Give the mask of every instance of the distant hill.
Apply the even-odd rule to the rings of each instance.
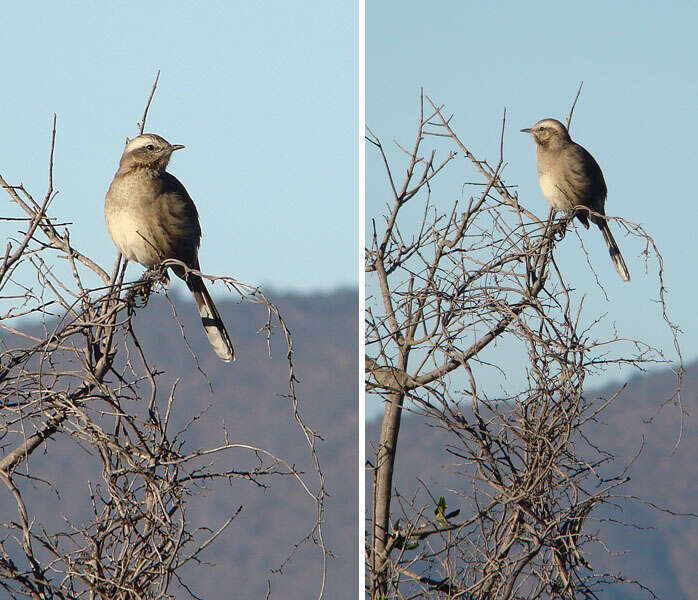
[[[213,395],[187,349],[168,302],[159,294],[152,297],[147,307],[137,314],[135,330],[153,365],[166,372],[158,381],[159,394],[166,399],[174,379],[179,377],[175,420],[180,426],[209,406],[188,437],[188,446],[213,445],[222,438],[221,426],[224,422],[231,440],[266,448],[302,470],[312,471],[306,444],[293,419],[287,398],[289,373],[283,340],[275,333],[272,339],[272,359],[268,358],[264,332],[256,333],[265,322],[265,311],[262,306],[216,300],[236,348],[239,359],[230,366],[220,361],[209,347],[191,298],[170,293],[187,337],[214,389]],[[324,533],[326,544],[337,557],[329,560],[326,598],[357,598],[359,594],[357,556],[359,524],[358,515],[358,291],[346,290],[331,293],[299,295],[266,291],[267,296],[277,305],[293,334],[295,368],[300,411],[307,424],[324,437],[317,450],[325,473],[328,492]],[[227,531],[202,557],[214,566],[192,564],[184,579],[198,597],[208,599],[229,598],[257,600],[265,597],[268,578],[271,582],[272,598],[302,600],[316,597],[320,585],[319,553],[313,544],[306,545],[285,568],[282,575],[272,574],[315,522],[314,504],[293,480],[276,478],[266,490],[247,481],[234,480],[190,498],[190,517],[194,523],[221,524],[240,504],[245,508]],[[94,459],[59,438],[46,444],[47,453],[31,463],[33,476],[61,474],[61,481],[71,478],[59,498],[44,486],[35,485],[29,509],[50,523],[67,515],[78,521],[89,509],[86,479],[102,480]],[[5,487],[0,485],[0,520],[16,519],[16,509]],[[177,597],[189,598],[182,589]]]
[[[286,397],[288,372],[281,340],[275,335],[272,360],[267,357],[264,336],[256,333],[264,321],[263,307],[216,300],[240,357],[233,365],[225,365],[210,351],[190,297],[171,294],[189,340],[214,388],[213,395],[186,348],[167,302],[157,295],[137,317],[136,331],[157,366],[166,372],[159,381],[160,394],[167,394],[172,381],[179,376],[177,417],[180,424],[210,405],[197,432],[209,443],[219,437],[223,421],[233,439],[257,443],[308,469],[307,451],[290,414]],[[324,436],[318,448],[330,495],[327,505],[325,539],[336,558],[330,559],[326,598],[332,600],[360,598],[364,583],[358,581],[359,530],[358,497],[358,414],[358,294],[354,289],[324,294],[301,295],[267,291],[267,295],[278,305],[294,334],[296,368],[301,411],[308,424]],[[267,578],[271,579],[272,599],[303,600],[315,598],[319,574],[316,548],[308,545],[285,569],[283,575],[272,574],[313,517],[313,508],[300,488],[289,480],[278,480],[267,490],[237,481],[191,499],[193,519],[218,522],[241,503],[245,509],[225,535],[204,557],[215,566],[193,565],[186,580],[201,599],[264,599]],[[698,512],[698,427],[698,364],[692,364],[684,380],[683,403],[692,416],[686,417],[682,441],[676,454],[671,454],[679,429],[677,409],[666,407],[651,424],[646,423],[673,388],[673,374],[662,371],[636,377],[593,432],[597,442],[612,449],[621,462],[633,457],[645,436],[644,452],[631,469],[632,480],[625,490],[681,512]],[[698,521],[674,517],[637,507],[622,516],[654,530],[609,529],[606,538],[614,551],[630,551],[610,562],[605,554],[594,558],[594,566],[641,579],[666,600],[693,600],[698,597],[695,557],[698,553]],[[415,477],[453,487],[459,484],[441,466],[448,463],[442,451],[445,441],[442,433],[409,416],[401,427],[396,489],[408,495],[415,490]],[[85,477],[100,477],[90,471],[93,459],[58,440],[47,446],[51,456],[40,458],[43,465],[75,480],[59,500],[53,493],[41,493],[29,508],[53,517],[86,509]],[[0,486],[0,514],[3,521],[17,517],[6,489]],[[609,600],[623,600],[642,597],[617,587]],[[367,426],[367,444],[377,438],[378,420]],[[454,508],[458,501],[446,492]],[[201,440],[191,436],[192,446]]]
[[[600,447],[608,449],[615,455],[619,465],[627,465],[644,442],[644,450],[629,472],[632,479],[621,491],[626,494],[641,497],[677,512],[698,512],[698,362],[689,367],[684,380],[682,399],[684,408],[691,414],[684,419],[682,439],[676,453],[671,454],[680,429],[678,408],[668,405],[649,423],[659,407],[671,394],[675,385],[675,376],[667,370],[635,377],[609,410],[601,415],[602,423],[588,425],[586,431]],[[635,504],[625,507],[624,513],[609,515],[650,530],[642,530],[605,524],[594,525],[595,531],[603,526],[603,537],[611,550],[619,554],[612,559],[604,552],[594,552],[591,564],[599,570],[616,574],[621,573],[650,587],[662,600],[695,600],[698,596],[698,519],[672,516]],[[396,470],[395,489],[405,497],[412,497],[418,489],[417,477],[427,483],[434,494],[442,490],[450,509],[459,508],[459,497],[451,491],[469,485],[444,468],[451,462],[443,450],[449,437],[442,430],[431,427],[415,416],[407,416],[401,425]],[[613,592],[600,597],[612,600],[626,600],[649,597],[626,586],[613,586]],[[366,435],[368,457],[372,456],[372,448],[379,436],[380,419],[368,424]]]

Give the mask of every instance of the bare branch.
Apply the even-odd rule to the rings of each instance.
[[[148,111],[156,90],[159,79],[160,73],[160,69],[158,69],[156,75],[155,79],[146,104],[143,115],[141,119],[138,124],[140,134],[143,134],[146,122]]]
[[[175,261],[169,261],[134,282],[125,281],[125,265],[117,258],[110,274],[72,244],[69,226],[60,231],[49,213],[56,194],[53,188],[53,165],[56,131],[54,116],[49,159],[48,191],[40,205],[23,186],[11,186],[0,176],[0,184],[25,214],[26,231],[16,244],[7,244],[0,266],[0,288],[13,305],[0,319],[0,436],[3,442],[0,478],[16,503],[16,516],[0,523],[0,586],[13,598],[79,600],[162,600],[174,597],[172,583],[196,594],[182,579],[182,568],[212,548],[236,518],[245,518],[241,506],[219,522],[193,526],[189,513],[192,499],[210,484],[238,479],[250,485],[266,487],[279,478],[292,478],[315,509],[303,538],[290,550],[282,568],[302,546],[314,544],[320,565],[317,599],[325,597],[327,550],[324,541],[326,487],[317,448],[321,436],[305,423],[297,390],[293,335],[282,314],[258,287],[230,278],[198,274],[211,281],[221,281],[237,300],[259,305],[261,340],[271,356],[272,337],[280,336],[288,368],[287,400],[292,420],[305,439],[309,467],[305,470],[259,446],[230,439],[223,426],[220,438],[194,447],[190,436],[201,415],[175,432],[176,383],[164,391],[158,384],[161,374],[140,342],[135,316],[145,307]],[[91,458],[94,480],[80,480],[77,472],[70,477],[51,467],[52,453],[46,450],[58,442]],[[57,497],[56,515],[65,515],[62,522],[34,513],[21,479],[47,486]],[[60,503],[66,487],[79,485],[89,492],[91,514],[68,517]],[[83,284],[83,266],[100,276],[105,286],[93,288]],[[54,260],[62,255],[70,261],[69,275],[59,275]],[[20,315],[33,318],[37,326],[28,330],[12,321]],[[158,81],[158,72],[140,124],[142,130]],[[51,474],[42,480],[32,473],[40,469]]]
[[[586,431],[619,395],[591,399],[584,393],[587,377],[615,365],[643,367],[670,362],[661,350],[636,339],[619,335],[600,317],[583,312],[584,301],[556,261],[556,245],[575,242],[564,235],[572,225],[574,214],[542,220],[524,206],[503,178],[506,110],[503,114],[497,165],[478,159],[453,130],[453,117],[427,96],[421,96],[415,144],[397,144],[402,165],[390,160],[380,140],[371,133],[369,139],[385,168],[391,191],[382,220],[377,217],[365,251],[367,280],[365,389],[385,402],[380,438],[372,463],[373,485],[367,528],[367,588],[370,598],[460,598],[474,600],[595,597],[594,590],[607,575],[593,569],[585,557],[587,546],[597,542],[598,523],[587,525],[604,507],[628,502],[619,489],[628,481],[627,466],[614,471],[614,457],[589,441]],[[463,485],[449,491],[461,504],[450,511],[445,500],[422,484],[422,493],[406,499],[395,492],[393,480],[401,420],[406,411],[418,414],[431,425],[447,431],[450,441],[444,453],[453,463],[447,467],[463,479]],[[449,165],[457,149],[480,178],[476,195],[453,202],[448,197],[433,202],[431,185],[436,175]],[[661,313],[672,334],[680,363],[676,326],[667,318],[662,259],[654,240],[643,228],[622,218],[594,216],[615,221],[657,258]],[[492,368],[504,376],[515,364],[523,368],[526,383],[495,398],[489,396],[475,368]],[[444,160],[424,144],[431,138],[446,146]],[[405,173],[401,184],[392,174]],[[431,108],[425,117],[424,97]]]

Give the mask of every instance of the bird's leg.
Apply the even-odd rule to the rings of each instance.
[[[557,210],[555,207],[551,206],[549,212],[548,218],[550,222],[551,220],[550,227],[552,234],[556,240],[559,241],[563,239],[565,235],[567,225],[570,219],[568,218],[564,218],[554,224],[551,222],[554,221]]]
[[[160,264],[159,265],[147,268],[139,280],[135,282],[129,293],[130,300],[133,301],[138,297],[142,298],[146,304],[154,286],[161,282],[164,288],[169,284],[169,277],[167,268]]]
[[[143,281],[147,281],[151,284],[161,283],[166,288],[169,284],[170,280],[168,268],[161,263],[155,266],[150,267],[145,271],[141,279]]]

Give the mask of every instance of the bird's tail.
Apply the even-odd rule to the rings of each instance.
[[[596,223],[599,227],[606,243],[608,247],[611,259],[617,270],[621,278],[626,282],[630,282],[630,274],[616,242],[605,220],[601,220]]]
[[[205,332],[210,343],[217,355],[225,362],[231,362],[235,360],[235,352],[223,322],[217,309],[201,277],[193,274],[189,274],[187,280],[187,284],[193,295],[200,314]]]

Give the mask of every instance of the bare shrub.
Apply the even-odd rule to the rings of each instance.
[[[317,544],[323,569],[317,597],[324,596],[326,551],[322,538],[325,494],[324,479],[316,451],[317,434],[303,423],[296,394],[292,335],[281,314],[259,289],[229,277],[200,276],[222,282],[239,301],[257,303],[263,308],[260,322],[261,342],[269,345],[272,334],[281,336],[288,362],[288,385],[285,400],[306,440],[313,470],[306,474],[264,448],[236,442],[222,426],[219,438],[206,447],[191,447],[189,432],[198,416],[182,428],[173,426],[177,406],[177,381],[169,390],[157,389],[161,373],[154,369],[140,342],[134,318],[162,282],[166,265],[133,283],[126,283],[119,258],[110,274],[73,244],[80,237],[50,216],[55,194],[52,181],[56,121],[54,116],[47,193],[39,203],[23,185],[11,186],[0,176],[0,184],[21,214],[2,217],[23,227],[16,239],[8,241],[0,267],[0,289],[7,311],[0,316],[0,432],[3,448],[0,477],[14,499],[17,515],[4,517],[0,526],[0,584],[11,598],[110,599],[174,598],[175,587],[196,593],[180,575],[183,567],[199,558],[240,514],[241,506],[232,505],[225,521],[193,526],[188,514],[199,491],[218,481],[244,480],[251,485],[268,485],[281,476],[294,478],[316,508],[316,519],[308,525],[308,535],[289,551],[289,558],[308,541]],[[73,520],[57,515],[44,521],[26,500],[36,486],[55,492],[58,510],[63,491],[81,485],[89,497],[90,513]],[[52,450],[60,445],[89,456],[102,480],[92,481],[52,468]],[[57,276],[56,261],[67,260],[72,276]],[[14,327],[18,317],[35,324],[30,328]],[[91,288],[83,282],[97,276],[103,285]],[[139,127],[142,133],[155,84]],[[49,473],[40,480],[34,473]]]
[[[453,129],[444,109],[422,96],[415,142],[402,150],[406,164],[391,163],[381,141],[369,130],[367,140],[385,167],[388,195],[385,211],[367,233],[366,390],[384,400],[385,408],[379,441],[368,467],[372,485],[367,518],[367,589],[371,598],[459,598],[471,600],[594,597],[600,586],[620,579],[591,567],[585,556],[590,543],[602,543],[595,518],[603,507],[624,502],[621,486],[627,479],[627,465],[619,465],[607,451],[594,445],[585,433],[617,395],[595,399],[585,394],[586,379],[617,364],[640,368],[669,361],[659,349],[611,330],[602,316],[584,310],[584,295],[574,290],[555,256],[556,246],[570,230],[573,214],[540,220],[502,179],[504,119],[498,164],[491,165],[475,156]],[[421,493],[411,498],[396,493],[393,483],[402,411],[410,410],[450,435],[444,458],[463,483],[454,491],[462,505],[449,508],[439,493],[421,484]],[[431,198],[439,175],[456,163],[457,155],[463,156],[480,178],[473,197],[457,201]],[[652,239],[637,223],[611,216],[608,220],[645,244],[648,264],[656,258],[662,313],[676,340],[676,327],[667,319],[661,257]],[[526,373],[523,387],[494,396],[479,380],[488,368],[503,373],[517,365]],[[682,367],[678,367],[675,400],[678,404]],[[418,444],[420,440],[403,440],[400,444]]]

